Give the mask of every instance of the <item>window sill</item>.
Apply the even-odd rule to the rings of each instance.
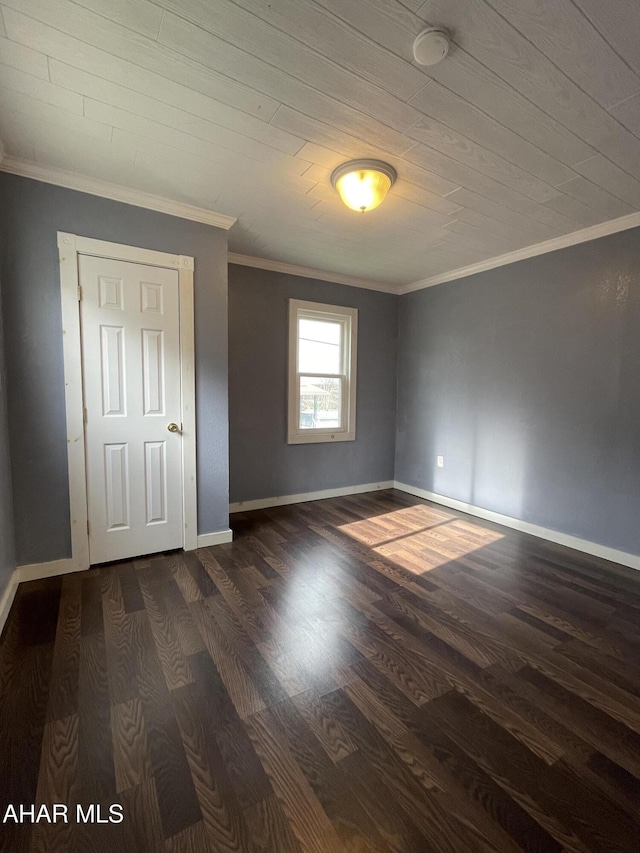
[[[332,443],[350,441],[355,441],[355,432],[350,432],[322,433],[310,431],[307,433],[296,433],[288,435],[288,444],[325,443]]]

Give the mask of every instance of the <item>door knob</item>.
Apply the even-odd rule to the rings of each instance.
[[[168,424],[167,428],[169,432],[176,433],[181,431],[179,425],[173,422]]]

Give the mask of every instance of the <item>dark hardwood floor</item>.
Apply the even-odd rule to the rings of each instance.
[[[0,805],[67,803],[70,823],[0,824],[0,847],[6,851],[248,853],[404,851],[444,853],[532,851],[638,853],[640,843],[640,573],[393,492],[380,492],[232,516],[233,544],[133,561],[21,586],[0,644]],[[122,805],[123,822],[76,824],[76,805],[98,804],[105,820],[112,805]]]

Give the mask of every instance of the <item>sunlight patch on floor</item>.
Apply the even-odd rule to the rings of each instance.
[[[472,553],[503,538],[504,535],[438,509],[420,505],[406,508],[339,526],[341,531],[356,540],[371,547],[374,552],[393,561],[414,574],[421,574]]]
[[[446,523],[454,519],[454,516],[442,511],[423,506],[405,508],[358,521],[345,524],[338,527],[342,532],[363,543],[371,546],[383,544],[402,537]]]

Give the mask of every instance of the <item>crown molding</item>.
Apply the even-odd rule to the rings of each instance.
[[[483,272],[529,258],[547,253],[640,226],[640,211],[622,217],[604,222],[502,255],[415,282],[399,286],[395,291],[401,295]]]
[[[410,283],[396,285],[323,270],[230,252],[227,259],[230,263],[398,295],[405,294],[479,273],[640,226],[640,211],[563,235],[476,263]],[[76,173],[6,156],[0,139],[0,170],[5,172],[174,216],[229,230],[238,219],[220,213]]]
[[[337,273],[333,273],[303,266],[235,253],[228,252],[228,263],[277,272],[350,286],[394,294],[398,294],[398,287],[389,283],[374,281]]]
[[[56,168],[8,157],[0,157],[0,170],[13,174],[131,205],[229,230],[237,220],[232,217],[209,210],[98,179]]]

